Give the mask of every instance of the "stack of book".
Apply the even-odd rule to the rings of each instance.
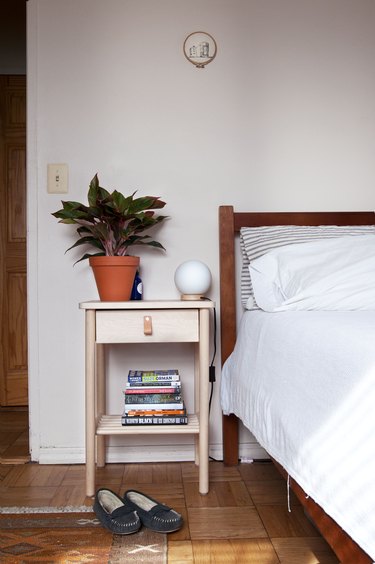
[[[125,400],[125,408],[122,417],[122,425],[180,425],[188,423],[188,419],[185,406],[182,395],[180,377],[177,369],[169,370],[155,370],[151,371],[133,370],[129,371],[126,387],[124,392]]]

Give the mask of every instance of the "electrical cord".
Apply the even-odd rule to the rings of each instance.
[[[214,384],[216,380],[215,375],[215,369],[214,362],[216,355],[216,336],[217,332],[216,323],[216,309],[214,306],[213,311],[214,324],[213,339],[213,349],[214,347],[211,363],[209,369],[209,380],[211,384],[211,389],[209,401],[209,413],[210,415],[214,386]]]
[[[211,362],[209,368],[209,381],[211,384],[211,388],[209,400],[209,416],[210,414],[212,401],[214,386],[216,380],[215,373],[215,368],[214,363],[216,355],[217,347],[217,328],[216,313],[216,309],[214,306],[213,311],[213,353]],[[212,301],[210,298],[204,297],[200,299]]]

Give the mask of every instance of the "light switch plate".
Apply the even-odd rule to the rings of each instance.
[[[48,164],[47,177],[47,189],[48,193],[60,194],[68,192],[68,165],[64,163],[60,163],[58,164]]]

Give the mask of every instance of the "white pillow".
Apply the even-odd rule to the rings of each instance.
[[[375,234],[375,225],[355,226],[339,226],[331,225],[311,226],[280,225],[276,226],[246,227],[240,229],[240,243],[242,255],[241,288],[241,299],[244,306],[248,309],[258,308],[253,299],[253,292],[249,270],[249,264],[256,259],[272,249],[290,244],[299,243],[303,243],[315,240],[353,235]]]
[[[265,311],[308,310],[375,310],[375,235],[363,235],[354,237],[350,236],[289,245],[275,249],[252,261],[249,268],[255,299],[258,306]]]

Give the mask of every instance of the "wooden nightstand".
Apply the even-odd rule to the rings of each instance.
[[[208,300],[190,301],[174,301],[82,302],[79,307],[85,310],[86,374],[86,496],[95,495],[95,479],[96,465],[105,466],[105,435],[158,434],[195,434],[195,463],[199,465],[199,493],[207,494],[209,489],[208,464],[208,421],[209,387],[209,311],[214,308],[214,303]],[[104,345],[116,343],[167,343],[171,342],[195,342],[195,368],[194,413],[189,415],[188,425],[150,426],[146,425],[127,427],[121,425],[121,414],[114,416],[106,415]]]

